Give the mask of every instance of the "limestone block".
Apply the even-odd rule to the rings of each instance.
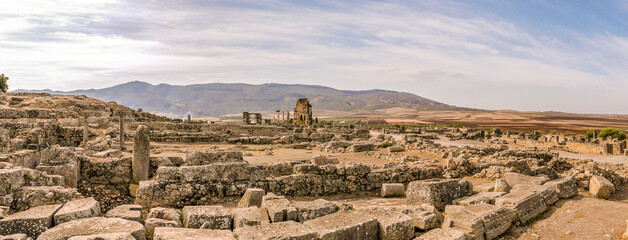
[[[402,152],[406,150],[402,147],[397,145],[392,146],[388,147],[388,151],[389,153]]]
[[[165,227],[157,227],[154,231],[153,240],[177,240],[184,239],[207,240],[236,240],[231,231],[225,230],[196,229],[183,228]]]
[[[458,210],[454,211],[449,211],[445,217],[441,228],[456,228],[462,230],[471,239],[476,239],[481,240],[484,236],[484,228],[482,218],[473,214],[463,211],[464,207],[463,207]]]
[[[417,206],[410,206],[407,205],[403,206],[396,206],[392,208],[401,212],[402,213],[407,215],[411,217],[413,222],[414,227],[426,231],[435,228],[439,227],[441,223],[441,219],[438,215],[431,211],[429,211],[421,207]]]
[[[267,209],[269,217],[272,222],[291,221],[289,220],[298,221],[298,213],[296,208],[294,208],[286,198],[282,196],[277,196],[271,193],[270,193],[263,197],[262,202],[262,207]]]
[[[610,181],[603,177],[599,176],[592,176],[589,183],[589,192],[593,195],[600,198],[606,199],[610,198],[611,194],[615,191],[615,187],[614,186]]]
[[[484,230],[485,238],[488,240],[493,239],[502,234],[509,228],[516,217],[516,213],[512,210],[507,208],[493,205],[489,204],[475,204],[464,208],[462,211],[472,214],[482,219]]]
[[[135,239],[132,234],[128,233],[105,233],[101,234],[97,234],[82,236],[76,236],[68,238],[68,240],[135,240]]]
[[[157,218],[147,218],[145,221],[144,225],[148,236],[152,236],[154,234],[154,230],[159,227],[178,227],[178,228],[182,227],[182,225],[176,221]]]
[[[539,193],[544,200],[547,206],[553,205],[554,203],[558,201],[559,197],[556,191],[553,187],[549,186],[541,185],[526,185],[520,184],[513,187],[512,191],[516,192],[520,191],[524,191],[533,192]]]
[[[371,207],[367,208],[355,209],[359,212],[374,217],[378,221],[379,229],[379,240],[404,240],[411,239],[414,235],[414,230],[413,219],[409,216],[393,208],[379,207]]]
[[[94,217],[97,217],[101,215],[100,203],[92,197],[88,198],[75,200],[65,203],[61,209],[55,213],[54,218],[54,224],[58,225],[62,223],[78,219]]]
[[[294,205],[298,212],[298,218],[299,222],[302,222],[313,219],[330,214],[337,212],[339,208],[335,203],[322,199],[317,199],[317,200],[305,202],[301,202]]]
[[[337,159],[330,156],[318,154],[311,158],[311,164],[318,165],[337,164],[340,162]]]
[[[381,197],[396,197],[405,195],[405,186],[401,183],[384,183],[383,185],[382,183],[381,193]]]
[[[518,220],[523,224],[527,224],[529,220],[530,220],[544,212],[548,208],[544,200],[539,193],[522,191],[520,192],[512,192],[500,197],[496,199],[495,204],[497,206],[503,206],[509,208],[513,210],[517,213]]]
[[[374,145],[370,143],[357,143],[350,146],[350,151],[353,152],[358,152],[373,151],[374,147]]]
[[[244,208],[254,206],[261,207],[262,199],[265,193],[266,192],[262,189],[256,188],[248,188],[245,192],[238,204],[239,209],[240,208]]]
[[[502,179],[497,179],[495,183],[494,190],[496,192],[506,192],[506,193],[510,192],[511,188],[512,188],[511,186],[506,180]]]
[[[473,193],[473,188],[471,183],[465,180],[447,179],[431,179],[429,180],[423,180],[410,182],[407,187],[406,196],[407,203],[410,205],[418,205],[423,203],[427,203],[432,205],[442,211],[446,205],[451,204],[454,199],[470,195]]]
[[[439,228],[431,230],[415,239],[420,240],[466,240],[468,239],[464,232],[462,230],[454,228],[446,228],[444,229]]]
[[[187,228],[199,228],[204,225],[210,229],[226,230],[230,230],[232,227],[233,218],[231,212],[227,209],[226,209],[221,206],[215,205],[213,206],[185,206],[182,210],[184,221],[184,226]]]
[[[567,178],[559,179],[548,182],[543,185],[547,186],[551,186],[556,190],[559,197],[564,199],[566,198],[570,198],[574,196],[578,195],[578,187],[576,182],[574,178],[569,177]]]
[[[292,221],[285,221],[283,222],[279,222],[254,226],[248,226],[235,229],[234,233],[239,240],[277,240],[281,239],[300,240],[314,240],[319,238],[316,231],[300,223]]]
[[[522,174],[512,172],[508,172],[504,174],[504,179],[509,185],[513,187],[518,184],[535,185],[541,185],[550,180],[548,177],[544,176],[530,176]]]
[[[26,234],[11,234],[13,235],[1,236],[0,235],[0,240],[30,240],[33,238],[29,238]]]
[[[25,234],[32,238],[36,238],[43,232],[52,227],[54,223],[53,218],[54,214],[62,207],[62,204],[58,204],[54,205],[47,205],[35,207],[28,210],[13,214],[1,220],[0,221],[0,235]]]
[[[473,190],[476,192],[493,192],[495,187],[495,184],[493,183],[484,183],[486,184],[474,185]]]
[[[207,151],[203,150],[201,151],[196,151],[191,153],[186,156],[186,160],[185,165],[194,166],[207,165],[215,163],[244,162],[242,152],[238,151]]]
[[[319,172],[319,168],[318,165],[310,164],[296,164],[294,167],[294,174],[316,174]]]
[[[466,206],[476,204],[485,203],[490,204],[494,204],[496,198],[497,198],[506,194],[506,192],[480,192],[478,194],[461,198],[457,199],[456,199],[452,202],[455,204],[462,205]]]
[[[110,218],[96,217],[94,218],[85,218],[60,224],[46,231],[39,236],[38,240],[51,240],[66,239],[77,236],[88,236],[98,234],[131,234],[136,240],[145,240],[146,233],[143,225],[135,221],[132,221],[119,218]]]
[[[321,240],[334,239],[364,239],[366,240],[371,239],[375,240],[378,239],[379,224],[375,218],[371,216],[354,210],[354,211],[339,212],[304,222],[304,225],[310,228],[316,232]]]
[[[166,208],[158,207],[156,208],[152,208],[147,215],[145,223],[146,233],[147,231],[148,236],[152,236],[156,227],[183,227],[181,220],[181,214],[177,210],[170,208]]]
[[[237,208],[232,210],[233,216],[233,225],[234,229],[243,227],[248,226],[255,226],[270,223],[267,211],[265,208],[256,207],[256,206],[245,208]]]
[[[138,222],[142,222],[141,213],[142,207],[139,205],[133,205],[127,204],[129,205],[121,205],[110,210],[105,214],[105,217],[112,218],[120,218],[124,219]]]

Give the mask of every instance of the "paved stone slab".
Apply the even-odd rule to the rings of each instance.
[[[97,217],[95,218],[85,218],[63,223],[48,230],[39,236],[38,240],[53,240],[66,239],[77,236],[88,236],[98,234],[111,234],[124,233],[131,234],[136,240],[145,240],[146,233],[144,227],[139,222],[118,218],[109,218]]]
[[[554,204],[554,203],[558,201],[559,197],[556,191],[553,187],[549,186],[541,185],[527,185],[519,184],[514,187],[511,191],[512,192],[518,192],[522,191],[533,192],[539,193],[544,200],[547,206],[548,205],[549,206]]]
[[[339,212],[304,222],[305,226],[309,227],[318,233],[318,237],[323,240],[332,239],[366,239],[364,240],[372,239],[374,240],[378,239],[378,233],[379,225],[377,220],[372,216],[355,211]]]
[[[248,226],[235,229],[234,233],[239,240],[314,240],[319,238],[316,232],[310,228],[294,221],[283,221],[285,222],[280,222],[255,226]]]
[[[94,217],[98,217],[101,213],[100,206],[99,202],[92,197],[88,198],[75,200],[65,203],[61,209],[54,215],[54,224],[58,225],[62,223],[78,219]]]
[[[182,210],[184,222],[184,226],[188,228],[199,228],[204,225],[210,229],[226,230],[230,230],[232,227],[233,218],[231,212],[227,209],[226,209],[221,206],[215,205],[213,206],[185,206]]]
[[[236,240],[232,232],[228,230],[221,230],[199,229],[180,228],[166,227],[157,227],[154,231],[153,240]]]
[[[432,205],[442,211],[446,205],[451,204],[453,200],[462,197],[471,195],[473,192],[473,187],[470,181],[453,179],[432,179],[428,180],[423,180],[410,182],[407,188],[406,195],[407,205],[418,205],[423,203],[427,203]]]
[[[439,228],[431,230],[430,231],[422,235],[415,239],[422,240],[466,240],[468,239],[465,234],[464,231],[458,229],[452,228],[446,228],[444,229]]]
[[[301,202],[294,205],[298,212],[298,218],[299,222],[302,222],[337,212],[339,208],[335,203],[322,199],[317,199],[317,200],[306,202]]]
[[[544,184],[544,185],[553,187],[557,192],[558,196],[563,199],[572,197],[578,195],[578,189],[577,184],[574,178],[569,177],[567,178],[559,179],[548,182]]]
[[[54,223],[53,218],[54,214],[63,206],[60,203],[55,205],[46,205],[32,208],[28,210],[16,213],[0,220],[0,235],[25,234],[30,237],[35,238],[48,229],[52,227]]]
[[[110,210],[105,214],[106,217],[113,218],[120,218],[133,221],[142,222],[141,213],[142,208],[141,205],[134,205],[128,204],[126,205],[121,205]]]
[[[549,181],[549,178],[545,176],[530,176],[522,174],[512,172],[508,172],[504,174],[504,178],[509,185],[513,187],[518,184],[535,185],[541,185]]]
[[[603,177],[599,176],[592,176],[589,183],[589,192],[593,195],[600,198],[606,199],[610,198],[611,194],[615,191],[615,187],[610,181]]]
[[[548,208],[540,194],[533,192],[528,192],[522,191],[520,192],[512,192],[505,195],[496,199],[495,205],[499,206],[503,206],[514,210],[517,214],[518,220],[523,224],[527,224],[530,220],[544,212]]]
[[[248,188],[245,192],[238,204],[238,208],[244,208],[254,206],[261,207],[262,199],[266,192],[262,189],[256,188]]]
[[[382,183],[381,193],[381,197],[397,197],[404,196],[405,194],[405,187],[403,184],[399,183],[384,183],[383,185]]]
[[[266,209],[253,206],[254,207],[242,208],[237,208],[232,210],[233,216],[233,225],[234,229],[243,227],[248,226],[253,226],[265,224],[271,223],[270,222]]]
[[[474,195],[461,198],[457,199],[452,202],[455,204],[462,205],[466,206],[476,204],[485,203],[490,204],[494,204],[496,198],[497,198],[506,194],[506,192],[481,192],[479,193]]]
[[[271,193],[270,193],[263,197],[262,202],[262,207],[267,209],[270,220],[272,222],[291,221],[289,220],[298,221],[298,214],[297,209],[290,204],[289,200],[282,196],[277,196]]]

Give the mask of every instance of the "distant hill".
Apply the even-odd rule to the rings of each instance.
[[[428,99],[409,93],[381,90],[353,91],[339,90],[323,86],[309,85],[263,84],[259,85],[215,83],[181,86],[165,84],[154,85],[139,81],[135,81],[106,88],[100,89],[78,90],[66,92],[46,90],[16,90],[16,91],[39,92],[46,92],[56,94],[84,95],[106,101],[113,101],[134,109],[141,108],[147,111],[175,116],[182,116],[190,113],[196,116],[218,116],[249,111],[292,110],[299,98],[309,98],[314,109],[345,111],[367,111],[395,107],[401,107],[422,110],[460,109],[455,107]]]

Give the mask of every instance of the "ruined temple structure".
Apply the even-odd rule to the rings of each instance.
[[[309,102],[310,101],[306,98],[302,98],[297,101],[296,107],[294,109],[294,121],[296,125],[310,125],[313,123],[312,112],[312,107]]]
[[[261,113],[255,113],[243,112],[243,123],[247,125],[254,124],[264,124],[263,121]],[[254,117],[254,122],[251,122],[251,115],[255,116]]]

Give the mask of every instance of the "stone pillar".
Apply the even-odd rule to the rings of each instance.
[[[150,146],[149,131],[148,127],[144,125],[140,125],[137,130],[135,134],[134,140],[133,155],[132,162],[133,182],[138,183],[149,178],[150,154]]]
[[[286,121],[289,122],[290,120],[290,111],[288,111],[290,110],[286,111]]]
[[[188,114],[187,117],[187,122],[190,123],[191,123],[191,114]]]
[[[124,141],[124,121],[125,113],[121,111],[120,113],[119,111],[119,133],[120,149],[121,151],[125,151],[126,149]]]
[[[285,117],[285,111],[283,111],[282,114],[282,122],[285,122],[286,118]]]
[[[85,117],[81,117],[81,122],[83,125],[83,145],[84,147],[87,143],[89,138],[89,127],[87,121]]]

